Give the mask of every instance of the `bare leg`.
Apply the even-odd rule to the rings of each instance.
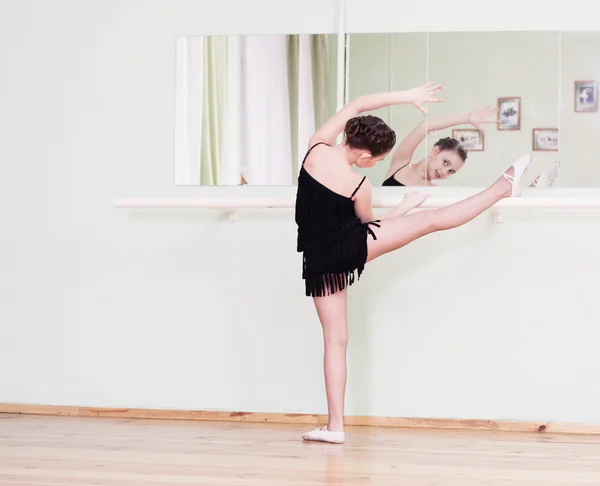
[[[346,356],[348,339],[347,316],[347,292],[345,290],[328,296],[314,298],[316,309],[323,328],[324,346],[324,368],[329,417],[328,430],[342,432],[344,428],[343,420],[344,414],[344,402],[347,374]]]
[[[304,440],[310,440],[340,443],[344,441],[344,407],[347,371],[346,355],[348,339],[347,316],[347,291],[345,290],[323,297],[317,297],[313,298],[318,315],[322,325],[324,341],[324,369],[329,418],[327,427],[323,429],[318,429],[303,435]]]
[[[421,237],[434,232],[451,229],[463,225],[472,220],[500,200],[511,195],[512,184],[505,177],[500,177],[491,187],[459,202],[440,209],[424,211],[405,216],[394,217],[381,221],[381,228],[376,229],[377,240],[368,239],[368,262],[384,254],[402,247],[411,242]],[[506,173],[511,176],[514,172],[512,166]]]

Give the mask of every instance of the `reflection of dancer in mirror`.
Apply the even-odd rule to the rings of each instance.
[[[433,117],[421,122],[407,135],[394,152],[383,186],[416,186],[435,185],[433,181],[440,179],[446,179],[461,169],[467,158],[467,150],[454,138],[443,138],[437,141],[428,157],[417,162],[413,162],[414,152],[424,139],[427,133],[459,125],[470,124],[483,133],[484,129],[483,125],[487,123],[499,123],[495,116],[499,110],[487,107],[462,115],[456,115]]]
[[[413,163],[414,152],[425,138],[426,134],[459,125],[470,124],[478,130],[485,134],[484,124],[498,123],[496,116],[498,110],[488,106],[465,114],[434,117],[420,123],[404,138],[394,153],[382,186],[435,186],[435,180],[443,180],[458,172],[463,166],[468,156],[468,152],[458,140],[449,137],[438,140],[427,158]],[[550,187],[554,182],[558,174],[555,164],[551,164],[536,179],[529,187]]]
[[[430,233],[455,228],[465,224],[502,199],[520,194],[519,183],[531,160],[531,155],[522,156],[489,188],[459,202],[437,210],[421,211],[408,215],[409,211],[420,206],[428,196],[422,193],[409,193],[399,205],[376,220],[371,203],[371,185],[365,178],[352,170],[353,165],[362,168],[371,167],[386,157],[395,145],[395,132],[379,118],[372,116],[359,116],[363,112],[399,103],[412,104],[425,113],[424,104],[441,101],[434,97],[441,87],[430,83],[407,91],[375,94],[361,97],[349,103],[312,135],[298,178],[295,219],[298,226],[297,250],[303,253],[303,275],[306,295],[312,297],[322,326],[324,339],[324,366],[329,418],[327,426],[305,433],[302,438],[309,440],[342,443],[345,439],[343,418],[346,380],[347,316],[347,287],[359,279],[366,263]],[[335,146],[336,137],[343,131],[345,136],[342,144]]]

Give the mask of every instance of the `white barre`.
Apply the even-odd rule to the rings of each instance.
[[[295,197],[232,197],[156,198],[115,198],[114,203],[115,208],[126,209],[204,209],[227,210],[250,209],[283,209],[295,207]],[[600,197],[519,197],[503,199],[494,205],[492,209],[600,209]],[[466,198],[429,197],[420,208],[429,209],[443,208]],[[403,197],[374,197],[372,205],[375,208],[393,208],[402,202]]]

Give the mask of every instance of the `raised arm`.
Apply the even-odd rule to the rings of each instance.
[[[354,201],[356,214],[363,223],[375,220],[372,204],[372,187],[368,180],[366,180]],[[399,216],[404,216],[412,210],[420,206],[430,196],[422,192],[408,192],[401,203],[376,219],[380,220],[387,219]]]
[[[392,159],[389,172],[393,172],[395,168],[410,162],[416,149],[424,139],[427,133],[463,124],[471,124],[483,133],[484,131],[483,124],[488,123],[498,123],[496,116],[498,110],[488,106],[465,114],[450,115],[433,117],[419,123],[402,141],[394,153]],[[494,119],[490,119],[493,115]]]
[[[309,148],[319,142],[324,142],[330,145],[334,143],[337,136],[343,131],[347,121],[365,112],[396,104],[408,103],[413,105],[426,114],[425,104],[430,103],[439,102],[442,100],[434,98],[434,94],[443,88],[439,85],[431,82],[426,84],[406,91],[390,92],[386,92],[362,96],[350,102],[331,118],[321,127],[315,132],[309,141]]]

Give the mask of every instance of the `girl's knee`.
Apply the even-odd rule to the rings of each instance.
[[[324,336],[325,348],[347,348],[348,340],[348,335],[347,331],[337,329],[333,330],[326,331]]]
[[[421,213],[423,220],[423,233],[426,234],[441,230],[442,229],[442,220],[438,211],[439,210],[428,210]]]

